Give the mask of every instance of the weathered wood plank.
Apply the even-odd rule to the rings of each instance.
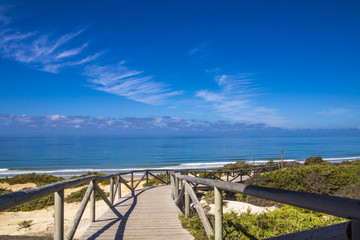
[[[89,227],[81,239],[183,239],[185,240],[193,238],[188,231],[182,228],[178,216],[181,212],[176,206],[171,198],[170,192],[171,186],[166,186],[150,187],[135,191],[134,198],[129,194],[121,198],[115,203],[113,208],[110,209],[101,216],[93,223]]]

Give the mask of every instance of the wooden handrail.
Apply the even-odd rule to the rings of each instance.
[[[72,223],[66,235],[66,239],[72,239],[89,199],[91,199],[91,221],[95,221],[95,191],[97,192],[110,208],[114,202],[116,193],[118,193],[118,198],[121,198],[121,182],[132,192],[137,188],[142,180],[149,175],[165,184],[169,184],[168,173],[173,174],[177,172],[187,172],[191,171],[200,173],[206,171],[203,169],[155,169],[142,169],[101,176],[93,175],[74,179],[66,180],[50,184],[6,194],[0,195],[0,211],[2,211],[47,195],[55,193],[55,216],[54,239],[60,240],[64,239],[64,189],[81,185],[85,183],[89,183],[88,188]],[[107,179],[111,179],[110,190],[110,201],[106,196],[96,182]],[[186,191],[184,184],[179,194],[179,189],[178,189],[172,188],[173,197],[180,203],[183,196],[189,196],[190,190]],[[240,175],[242,170],[247,171],[251,169],[235,168],[231,168],[233,171],[217,171],[214,173],[239,172]],[[141,172],[145,172],[144,174],[134,187],[134,173],[138,173]],[[131,187],[122,177],[122,175],[128,175],[131,174]],[[165,172],[166,176],[166,180],[165,181],[154,174],[159,172]],[[172,175],[170,175],[172,182],[178,188],[179,186],[178,177],[175,182]],[[206,170],[219,169],[217,168],[207,168]],[[195,194],[190,194],[191,198],[194,198]],[[117,177],[115,185],[114,183],[114,178]],[[257,168],[253,168],[254,172]]]
[[[176,183],[179,179],[183,180],[187,191],[188,189],[190,194],[192,190],[188,182],[205,185],[219,190],[223,190],[236,193],[241,193],[252,196],[287,204],[320,212],[344,218],[351,219],[351,239],[360,239],[360,200],[324,195],[286,190],[280,189],[263,187],[238,183],[227,182],[202,178],[187,176],[189,175],[172,174]],[[198,212],[201,220],[207,233],[209,234],[207,229],[208,227],[206,221],[203,221],[204,217],[203,214]],[[306,236],[299,233],[288,238],[284,237],[284,238],[279,237],[279,239],[303,239],[297,236]],[[330,228],[325,228],[320,232],[315,230],[314,233],[319,234],[327,232],[336,233]],[[215,239],[222,239],[222,230],[217,230],[215,235]],[[219,201],[222,201],[219,192],[215,198],[215,205],[219,205]],[[195,204],[197,199],[192,198],[197,195],[193,193],[191,198]],[[215,221],[215,225],[223,227],[219,222],[220,220]],[[215,216],[215,219],[223,219],[218,216]],[[217,213],[221,211],[215,211],[215,215],[220,213]],[[195,205],[196,209],[200,206]],[[179,199],[176,203],[180,203]],[[337,225],[335,229],[339,229]],[[186,209],[189,206],[185,206]],[[342,234],[343,236],[347,234]]]

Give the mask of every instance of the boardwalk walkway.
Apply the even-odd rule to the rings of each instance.
[[[194,239],[186,230],[182,228],[178,216],[181,212],[174,203],[170,195],[170,185],[165,186],[151,187],[135,191],[135,197],[126,196],[120,199],[112,208],[108,210],[100,217],[95,222],[91,224],[81,239],[156,239]]]

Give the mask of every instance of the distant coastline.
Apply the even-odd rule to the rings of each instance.
[[[153,170],[160,169],[172,169],[176,170],[181,169],[191,169],[206,168],[210,169],[214,168],[218,168],[230,163],[234,163],[237,161],[225,162],[221,162],[187,163],[177,165],[161,166],[149,166],[145,167],[123,168],[117,168],[107,169],[99,168],[95,169],[91,168],[65,169],[47,169],[25,168],[20,168],[0,169],[0,178],[7,177],[24,174],[29,174],[33,173],[40,174],[47,174],[67,178],[89,172],[97,172],[107,174],[132,171],[135,170],[151,169]],[[333,163],[339,163],[343,161],[349,161],[360,160],[360,156],[353,156],[355,157],[329,158],[322,158],[326,161]],[[305,160],[288,159],[284,159],[283,162],[290,162],[295,161],[303,164]],[[255,165],[261,164],[265,164],[269,160],[255,160]],[[248,164],[254,163],[250,160],[242,161]],[[273,162],[281,162],[278,159]]]

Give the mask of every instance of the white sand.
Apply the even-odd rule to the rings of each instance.
[[[233,211],[240,214],[241,213],[245,213],[249,210],[252,214],[257,214],[265,212],[274,211],[272,210],[278,209],[274,206],[270,207],[261,207],[257,206],[247,203],[235,201],[224,200],[223,211],[223,213],[229,213]],[[212,214],[216,213],[215,212],[215,204],[209,204],[210,210],[208,211]],[[204,201],[206,200],[201,200],[200,202],[203,206],[208,204]]]
[[[54,207],[50,207],[40,210],[36,210],[29,212],[0,212],[0,235],[16,235],[39,236],[52,236],[54,228]],[[68,203],[64,202],[65,216],[64,222],[65,228],[65,233],[70,225],[80,205],[80,202],[76,203]],[[75,235],[75,239],[81,237],[88,227],[90,223],[90,208],[87,206],[81,220]],[[30,187],[35,187],[35,184],[18,184],[14,185],[4,184],[0,184],[0,188],[8,188],[16,191]],[[109,208],[103,200],[96,201],[96,219],[100,216]],[[25,220],[27,221],[32,220],[32,224],[30,228],[21,228],[20,230],[18,224]],[[67,196],[71,193],[79,190],[85,186],[72,189],[65,189],[65,196]],[[122,195],[131,192],[122,183]],[[100,185],[101,188],[109,193],[110,185],[104,186]],[[137,189],[141,189],[144,181],[138,185]],[[117,201],[117,195],[114,200]]]

